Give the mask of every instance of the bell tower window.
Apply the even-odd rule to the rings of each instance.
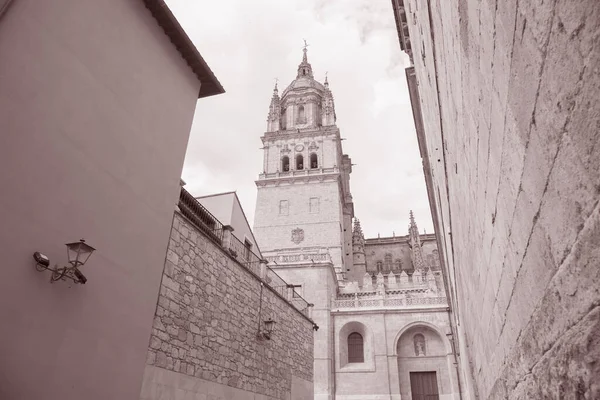
[[[318,159],[317,154],[314,153],[310,155],[310,168],[313,169],[318,168]]]
[[[290,161],[288,156],[284,156],[282,159],[282,171],[284,172],[288,172],[290,168]]]
[[[297,170],[301,170],[304,168],[303,161],[303,156],[300,154],[296,156],[296,168]]]

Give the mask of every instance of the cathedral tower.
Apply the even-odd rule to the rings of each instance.
[[[264,156],[263,170],[256,183],[258,189],[254,227],[254,233],[263,255],[269,260],[269,266],[291,285],[308,301],[314,304],[312,317],[321,329],[315,333],[315,399],[327,399],[333,384],[331,321],[330,312],[331,297],[336,295],[339,281],[344,280],[346,269],[352,265],[352,229],[353,205],[349,187],[351,160],[342,150],[340,132],[337,126],[334,100],[327,79],[322,83],[315,81],[312,66],[308,61],[306,45],[297,71],[297,76],[281,94],[275,86],[267,118],[267,130],[262,137]]]

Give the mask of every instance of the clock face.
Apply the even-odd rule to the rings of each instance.
[[[305,147],[301,144],[299,144],[295,146],[295,150],[298,152],[301,152],[304,148]]]

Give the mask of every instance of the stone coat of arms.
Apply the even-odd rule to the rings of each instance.
[[[292,230],[292,235],[291,240],[296,244],[298,244],[304,240],[304,230],[300,228],[295,228],[297,229]]]

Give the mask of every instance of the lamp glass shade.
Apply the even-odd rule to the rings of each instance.
[[[265,331],[269,334],[271,334],[273,332],[276,321],[275,321],[270,318],[269,319],[264,321]]]
[[[66,244],[67,248],[68,258],[69,263],[76,267],[85,264],[95,249],[87,244],[86,244],[84,239],[82,239],[78,242],[68,243]]]

